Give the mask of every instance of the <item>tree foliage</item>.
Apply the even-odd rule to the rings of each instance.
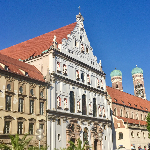
[[[90,146],[86,144],[89,142],[84,142],[83,147],[82,145],[82,141],[79,139],[77,139],[77,144],[75,144],[75,143],[71,141],[67,142],[71,145],[69,147],[65,148],[62,149],[61,147],[61,150],[88,150],[86,149],[90,148]]]
[[[146,119],[147,121],[146,120],[147,124],[147,129],[149,133],[148,139],[149,137],[150,139],[150,114],[149,112]]]
[[[3,150],[24,150],[25,148],[29,150],[39,150],[39,149],[38,147],[34,147],[33,145],[33,147],[29,147],[28,149],[28,146],[29,144],[32,139],[32,137],[28,138],[27,139],[28,134],[23,135],[22,139],[21,137],[20,139],[18,134],[14,135],[16,136],[10,135],[9,136],[11,141],[11,145],[5,144],[6,143],[0,144],[0,149]],[[47,150],[47,149],[46,147],[42,147],[41,150]]]

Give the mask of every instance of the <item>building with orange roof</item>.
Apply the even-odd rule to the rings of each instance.
[[[47,98],[46,96],[48,84],[46,83],[44,78],[41,72],[34,66],[25,63],[5,55],[1,54],[0,55],[0,123],[1,121],[0,130],[0,142],[10,144],[10,141],[9,134],[14,135],[18,133],[21,137],[26,133],[27,133],[31,134],[28,136],[33,137],[33,138],[29,145],[38,146],[38,143],[36,139],[36,130],[39,128],[46,129],[46,104]],[[46,130],[44,133],[44,138],[41,142],[41,145],[46,145]]]
[[[131,73],[132,73],[134,89],[134,94],[136,95],[133,95],[123,92],[122,79],[122,74],[120,70],[116,70],[116,69],[110,73],[112,83],[112,87],[107,86],[108,98],[112,102],[113,120],[113,143],[114,149],[118,148],[120,144],[121,145],[122,145],[128,149],[135,147],[137,149],[140,145],[142,148],[146,147],[147,149],[149,143],[148,132],[146,126],[146,118],[149,111],[150,113],[150,103],[146,98],[143,76],[143,70],[140,68],[137,67],[133,69]]]
[[[48,119],[47,126],[47,144],[51,150],[56,149],[67,147],[69,145],[68,141],[72,141],[76,143],[76,139],[80,138],[83,142],[88,141],[88,144],[95,150],[113,150],[112,135],[112,123],[110,103],[107,98],[106,85],[105,78],[105,74],[102,69],[101,64],[101,60],[98,64],[97,57],[93,55],[93,50],[91,46],[85,31],[83,23],[84,19],[80,12],[76,17],[76,22],[66,26],[42,35],[21,43],[5,49],[0,51],[0,53],[12,57],[16,59],[35,66],[43,75],[45,78],[48,69],[50,76],[51,88],[47,92],[48,103],[47,104],[47,115]]]

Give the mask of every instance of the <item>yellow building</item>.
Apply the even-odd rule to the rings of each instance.
[[[31,134],[28,136],[33,137],[33,139],[30,143],[30,145],[38,146],[38,142],[36,139],[36,130],[40,128],[44,129],[44,137],[42,141],[41,140],[41,145],[45,145],[46,143],[46,94],[47,84],[44,79],[42,74],[35,67],[30,65],[1,54],[0,55],[0,125],[0,143],[10,143],[10,139],[8,135],[10,134],[13,135],[17,134],[22,135],[26,133],[27,133]]]

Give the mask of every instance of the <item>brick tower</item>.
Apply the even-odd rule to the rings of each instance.
[[[115,70],[112,71],[110,75],[111,76],[112,88],[119,89],[117,90],[123,91],[122,82],[122,72],[120,70],[116,70],[116,67]]]
[[[146,99],[145,89],[144,85],[143,70],[142,69],[137,67],[137,66],[136,64],[136,68],[132,69],[132,73],[131,71],[133,80],[134,88],[134,95],[141,98]]]

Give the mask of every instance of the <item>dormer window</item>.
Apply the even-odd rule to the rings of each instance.
[[[29,76],[27,71],[26,73],[25,71],[25,76]]]
[[[23,87],[21,85],[19,88],[19,93],[22,94],[23,94]]]
[[[81,46],[81,53],[84,53],[84,47],[82,43]]]
[[[35,95],[34,94],[34,90],[32,88],[30,91],[31,96]]]
[[[97,88],[100,88],[100,85],[98,77],[97,80]]]
[[[60,62],[57,62],[57,72],[60,72]]]
[[[91,85],[90,84],[90,77],[88,73],[87,78],[87,84]]]
[[[63,64],[63,74],[66,75],[67,75],[67,68],[65,64]]]
[[[6,64],[4,69],[8,71],[9,70],[8,65],[7,67]]]
[[[7,90],[10,91],[11,91],[11,85],[9,84],[7,84]]]
[[[80,71],[76,70],[76,80],[77,80],[81,79],[79,77],[79,72]]]
[[[116,84],[116,88],[118,88],[118,84]]]

